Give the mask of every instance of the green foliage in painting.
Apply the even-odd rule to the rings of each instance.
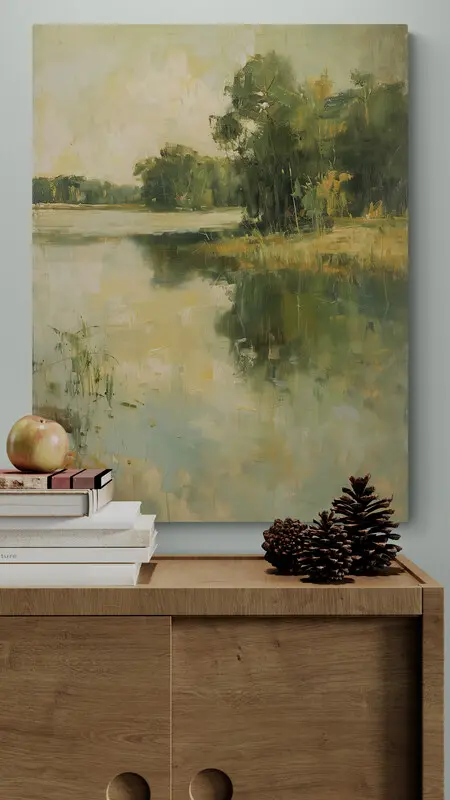
[[[43,26],[34,28],[35,176],[33,180],[33,405],[35,413],[58,420],[69,433],[79,466],[114,466],[118,500],[141,500],[143,511],[168,522],[238,522],[290,517],[308,520],[338,489],[346,475],[372,473],[385,496],[395,495],[401,520],[407,517],[408,363],[407,26],[174,26]]]
[[[87,204],[96,205],[102,204],[109,205],[118,205],[135,204],[140,202],[140,193],[138,187],[131,185],[119,185],[106,181],[102,181],[94,179],[88,180],[85,179],[80,186],[83,197],[83,202]]]
[[[230,107],[224,115],[212,118],[213,138],[231,157],[242,182],[245,207],[249,219],[266,231],[289,231],[306,225],[319,231],[331,223],[327,218],[349,214],[360,216],[368,212],[371,205],[382,203],[385,210],[392,214],[403,214],[407,207],[407,154],[405,146],[408,122],[406,89],[402,83],[381,84],[372,75],[353,72],[351,76],[352,86],[348,91],[332,94],[332,83],[326,70],[319,78],[302,86],[297,83],[288,60],[273,52],[252,57],[225,88]]]
[[[46,413],[59,421],[71,435],[77,453],[82,453],[87,433],[90,428],[90,406],[83,405],[83,399],[87,399],[89,404],[105,401],[107,409],[111,409],[114,392],[114,371],[117,361],[105,348],[95,342],[98,326],[89,325],[81,318],[80,327],[75,331],[63,330],[50,326],[56,340],[54,345],[55,359],[52,363],[34,363],[33,368],[34,373],[44,373],[48,385],[58,387],[58,381],[53,382],[51,376],[65,375],[64,393],[69,401],[67,408],[58,411],[56,408],[45,409]]]
[[[228,160],[209,157],[201,157],[197,151],[179,144],[174,145],[166,144],[158,157],[145,159],[136,164],[134,174],[142,180],[142,199],[147,206],[159,209],[189,208],[194,210],[204,208],[239,205],[241,201],[239,182],[231,164]]]
[[[310,171],[318,157],[318,144],[311,135],[302,136],[302,129],[312,131],[312,124],[309,118],[311,110],[306,95],[298,90],[290,62],[272,52],[265,56],[256,56],[250,59],[243,68],[236,73],[232,82],[225,87],[225,94],[230,98],[230,108],[224,116],[212,118],[213,134],[215,141],[233,156],[236,170],[242,179],[245,205],[249,218],[259,221],[264,228],[286,230],[299,226],[296,179]]]
[[[384,207],[393,214],[403,214],[407,209],[407,186],[408,164],[407,139],[408,135],[408,102],[404,84],[377,84],[372,76],[353,72],[352,79],[356,88],[329,99],[328,111],[342,120],[335,142],[337,166],[353,175],[349,187],[350,209],[354,215],[361,215],[370,205],[382,202]]]
[[[403,215],[407,210],[407,138],[408,116],[406,87],[401,83],[384,84],[368,73],[352,71],[350,89],[333,94],[333,81],[326,70],[316,79],[298,84],[290,60],[274,52],[252,56],[223,89],[229,106],[223,115],[209,117],[213,140],[224,152],[224,157],[201,156],[196,150],[179,143],[167,143],[157,156],[145,158],[135,164],[134,175],[142,186],[122,186],[77,175],[60,175],[53,178],[37,177],[33,179],[33,202],[108,205],[142,203],[153,210],[200,209],[241,205],[245,208],[244,220],[251,227],[267,232],[289,232],[308,229],[320,232],[332,226],[334,217],[357,216]]]
[[[32,184],[32,198],[34,204],[48,204],[55,203],[62,204],[93,205],[111,205],[134,204],[140,202],[140,192],[139,187],[131,185],[117,185],[113,183],[96,179],[87,179],[83,176],[69,175],[60,175],[53,178],[43,177],[34,177]]]
[[[81,327],[76,331],[62,331],[53,327],[52,329],[57,338],[55,352],[61,355],[62,359],[70,362],[70,369],[66,387],[67,394],[72,397],[79,395],[97,399],[104,396],[111,405],[113,385],[114,358],[93,342],[96,326],[89,326],[81,319]]]
[[[34,177],[32,184],[32,200],[34,204],[42,203],[46,204],[55,202],[56,192],[54,182],[45,177]]]

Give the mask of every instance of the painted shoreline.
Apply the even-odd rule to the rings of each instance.
[[[63,203],[34,203],[32,206],[33,210],[63,210],[67,209],[74,210],[107,210],[111,211],[116,210],[125,211],[144,212],[157,215],[171,213],[177,214],[182,213],[194,213],[211,214],[219,212],[234,211],[239,210],[241,214],[243,210],[233,206],[216,208],[206,208],[194,209],[179,207],[172,209],[152,209],[143,204],[111,204]]]

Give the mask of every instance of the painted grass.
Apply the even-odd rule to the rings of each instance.
[[[212,256],[236,259],[239,268],[252,268],[262,267],[266,269],[297,268],[304,270],[320,271],[345,275],[353,268],[377,271],[382,270],[403,274],[407,273],[408,263],[408,224],[405,218],[365,220],[338,220],[330,232],[301,234],[287,237],[281,234],[267,235],[252,235],[225,239],[200,245],[201,251]]]

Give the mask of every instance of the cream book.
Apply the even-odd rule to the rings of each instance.
[[[133,528],[140,515],[141,501],[112,501],[89,517],[71,517],[63,516],[55,518],[54,516],[41,516],[30,518],[30,516],[17,516],[9,518],[0,517],[0,531],[5,530],[10,531],[14,530],[27,531],[63,531],[122,530]]]
[[[116,587],[135,586],[137,582],[141,565],[124,563],[118,564],[95,564],[91,563],[81,564],[65,564],[48,563],[44,564],[0,564],[0,588],[26,588],[43,587],[58,588],[103,587]]]
[[[82,490],[71,489],[67,490],[46,490],[24,489],[0,490],[0,516],[7,517],[25,516],[29,517],[33,516],[72,517],[91,516],[113,499],[114,481],[112,480],[102,488]]]
[[[36,547],[6,548],[0,547],[0,564],[29,564],[72,563],[76,564],[87,563],[149,563],[156,547],[154,539],[152,545],[147,547]]]
[[[10,529],[0,528],[0,548],[7,550],[46,548],[60,549],[71,548],[81,549],[100,548],[104,549],[129,548],[150,548],[156,537],[155,520],[155,515],[138,515],[132,527],[122,529],[94,528],[52,528],[47,530],[27,528],[21,529],[12,528]]]

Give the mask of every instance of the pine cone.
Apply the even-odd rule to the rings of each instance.
[[[323,583],[336,583],[341,582],[349,575],[353,561],[351,543],[342,525],[338,523],[333,512],[322,511],[319,515],[319,519],[314,519],[313,523],[309,528],[304,541],[304,551],[300,561],[300,573],[308,577],[312,582]]]
[[[368,473],[363,477],[349,477],[351,488],[343,487],[343,495],[339,498],[334,500],[332,505],[337,515],[338,520],[344,527],[352,543],[352,554],[357,557],[354,561],[352,570],[353,574],[374,574],[388,567],[402,548],[390,541],[400,539],[400,535],[392,532],[399,525],[391,520],[394,510],[390,507],[392,498],[379,498],[373,486],[368,485],[371,477]]]
[[[270,528],[264,532],[264,540],[262,547],[265,552],[265,560],[274,566],[280,574],[291,574],[295,575],[299,574],[299,559],[303,550],[303,542],[305,531],[309,530],[307,525],[298,521],[287,517],[284,521],[280,519],[276,519]]]

